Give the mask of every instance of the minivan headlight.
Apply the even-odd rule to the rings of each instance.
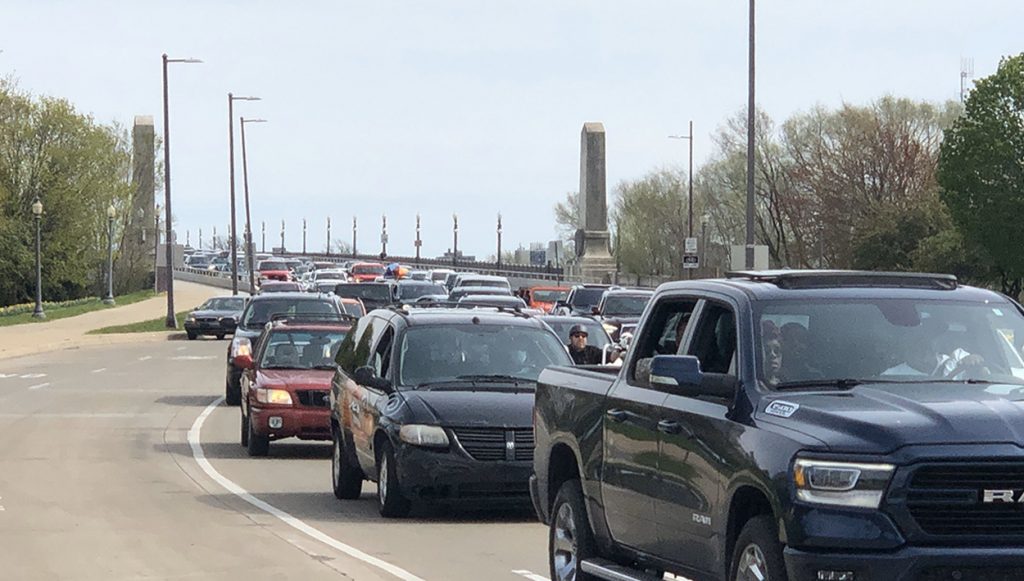
[[[444,429],[439,426],[421,425],[410,424],[401,426],[399,436],[402,441],[416,446],[446,448],[450,445],[449,439]]]
[[[875,509],[879,507],[895,467],[890,464],[858,463],[797,459],[794,466],[793,477],[798,500],[813,504]]]

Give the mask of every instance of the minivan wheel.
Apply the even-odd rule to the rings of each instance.
[[[730,578],[736,581],[787,581],[787,575],[784,564],[781,544],[778,539],[778,534],[770,517],[763,515],[752,518],[746,523],[739,536],[733,553]]]
[[[403,518],[408,515],[411,509],[411,501],[403,495],[400,489],[400,485],[393,451],[390,444],[384,443],[378,457],[378,506],[381,516],[388,518]]]
[[[336,498],[340,500],[357,499],[361,496],[363,476],[359,467],[351,465],[343,440],[344,436],[340,430],[335,430],[333,436],[332,479],[333,491]]]
[[[552,581],[597,581],[596,577],[583,572],[580,567],[581,561],[598,556],[596,546],[586,513],[580,481],[576,479],[565,481],[559,489],[552,507],[549,531],[549,555],[550,577]]]

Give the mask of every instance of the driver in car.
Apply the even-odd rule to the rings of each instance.
[[[602,363],[603,355],[602,350],[594,346],[587,345],[588,334],[584,325],[576,324],[570,330],[569,354],[576,365],[597,365]]]

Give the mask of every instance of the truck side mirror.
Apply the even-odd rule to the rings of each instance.
[[[390,393],[391,389],[391,383],[385,379],[376,376],[376,370],[370,366],[364,366],[356,369],[353,378],[356,383],[382,391]]]
[[[738,386],[738,382],[735,376],[715,373],[705,373],[701,371],[699,359],[693,356],[669,355],[656,355],[651,363],[650,382],[651,386],[658,386],[671,393],[686,397],[700,397],[704,396],[725,399],[732,399]]]

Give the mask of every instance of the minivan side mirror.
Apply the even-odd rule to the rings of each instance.
[[[686,397],[700,397],[704,396],[725,399],[732,399],[738,386],[738,380],[732,375],[713,373],[704,373],[700,368],[700,363],[697,357],[686,355],[656,355],[651,363],[650,382],[653,386],[658,386],[671,393]]]
[[[376,370],[370,366],[364,366],[356,369],[353,378],[356,383],[386,392],[391,392],[391,383],[387,380],[376,376]]]

